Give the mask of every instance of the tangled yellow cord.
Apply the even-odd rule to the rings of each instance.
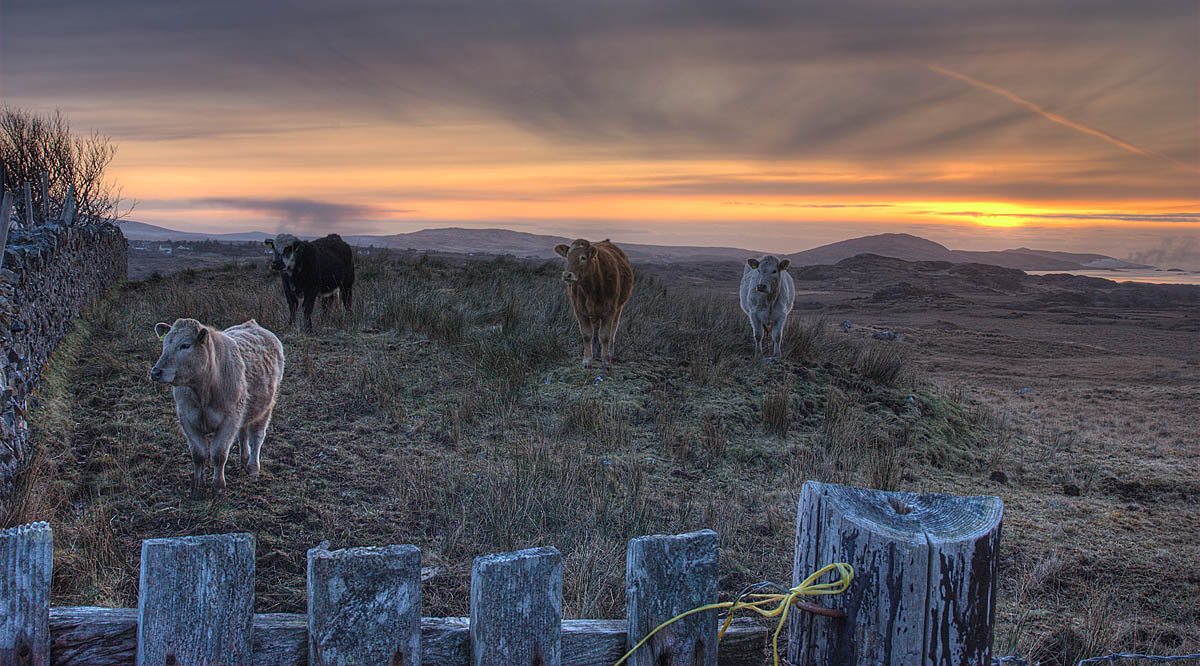
[[[842,562],[827,565],[809,576],[797,586],[790,589],[788,593],[752,594],[739,595],[734,601],[709,604],[682,613],[658,625],[627,652],[613,666],[620,666],[658,631],[680,619],[696,613],[714,609],[730,609],[728,614],[718,633],[718,644],[732,622],[735,611],[746,609],[753,611],[764,617],[780,617],[772,642],[774,665],[779,666],[778,638],[785,623],[790,607],[802,596],[830,595],[842,593],[849,587],[854,575],[854,570],[849,564]],[[836,581],[824,583],[814,582],[830,570],[836,570],[841,577]],[[776,601],[776,606],[772,608],[762,608]],[[743,597],[753,601],[742,601]]]

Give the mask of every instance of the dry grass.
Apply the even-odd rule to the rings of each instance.
[[[623,557],[626,539],[643,534],[716,528],[722,540],[721,588],[727,594],[758,580],[790,581],[796,492],[804,478],[918,491],[939,475],[985,476],[996,446],[1017,446],[1016,428],[958,398],[921,385],[892,346],[843,334],[818,321],[790,324],[784,361],[769,364],[753,359],[748,326],[732,298],[685,297],[652,280],[641,280],[623,319],[614,374],[603,381],[579,367],[580,339],[554,267],[502,261],[448,264],[430,260],[405,263],[363,262],[353,312],[317,312],[315,335],[285,329],[286,313],[276,278],[259,266],[190,273],[130,285],[90,313],[60,352],[33,423],[44,464],[29,469],[22,517],[51,519],[56,532],[55,604],[135,605],[138,543],[148,537],[249,530],[257,536],[258,611],[303,611],[305,550],[327,538],[337,547],[413,542],[439,573],[425,583],[424,614],[465,615],[470,563],[477,554],[551,544],[564,552],[566,615],[612,618],[624,614]],[[225,327],[252,317],[281,335],[289,359],[275,419],[263,449],[264,476],[256,484],[232,470],[224,503],[187,500],[188,459],[168,392],[143,376],[160,351],[150,327],[179,315]]]

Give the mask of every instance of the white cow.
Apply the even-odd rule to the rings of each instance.
[[[781,356],[783,331],[789,314],[793,307],[795,292],[794,281],[786,271],[790,263],[788,259],[781,260],[771,254],[758,259],[750,258],[745,263],[740,289],[740,306],[749,317],[755,342],[755,354],[762,355],[763,338],[769,335],[773,343],[773,356]]]
[[[276,336],[253,320],[219,331],[192,319],[177,319],[172,325],[157,323],[154,331],[162,340],[162,354],[150,373],[151,380],[172,385],[178,419],[193,456],[193,496],[202,493],[205,464],[213,465],[213,491],[218,497],[225,494],[224,470],[232,444],[238,442],[244,463],[252,479],[260,473],[260,453],[284,369],[284,354],[282,345]]]

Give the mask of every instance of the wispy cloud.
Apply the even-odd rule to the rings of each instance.
[[[732,206],[761,207],[804,208],[828,209],[851,208],[887,208],[892,207],[892,204],[849,204],[844,203],[834,204],[813,204],[781,202],[777,203],[767,202],[733,201],[724,201],[721,205]]]
[[[1147,157],[1164,161],[1178,168],[1194,172],[1200,170],[1197,166],[1185,163],[1168,156],[1142,148],[1103,131],[1072,120],[1049,110],[1006,89],[937,65],[925,63],[924,66],[931,71],[950,77],[1001,96],[1028,109],[1046,119],[1083,133],[1099,138],[1127,151]]]
[[[1200,223],[1200,212],[1179,212],[1156,214],[1137,214],[1113,212],[1065,213],[997,213],[982,211],[955,211],[920,210],[909,212],[914,215],[943,215],[976,218],[1017,218],[1082,221],[1113,221],[1159,223]]]

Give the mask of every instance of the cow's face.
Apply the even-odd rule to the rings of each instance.
[[[267,239],[263,242],[273,251],[273,259],[271,265],[272,270],[278,270],[290,272],[294,271],[296,260],[296,253],[295,246],[300,240],[289,234],[280,234],[274,239]]]
[[[754,284],[756,291],[771,296],[775,294],[778,289],[781,273],[787,269],[790,263],[788,259],[780,260],[771,254],[759,259],[749,258],[746,263],[752,269],[757,270],[757,280]]]
[[[177,319],[173,325],[159,323],[155,325],[155,333],[162,341],[162,352],[157,362],[150,371],[150,379],[157,382],[179,386],[185,385],[204,371],[209,362],[209,347],[212,343],[207,329],[195,319]]]
[[[555,246],[555,252],[566,259],[566,266],[562,276],[563,281],[569,284],[573,284],[590,271],[595,257],[596,250],[588,241],[580,239],[575,241],[569,246],[562,244]]]

